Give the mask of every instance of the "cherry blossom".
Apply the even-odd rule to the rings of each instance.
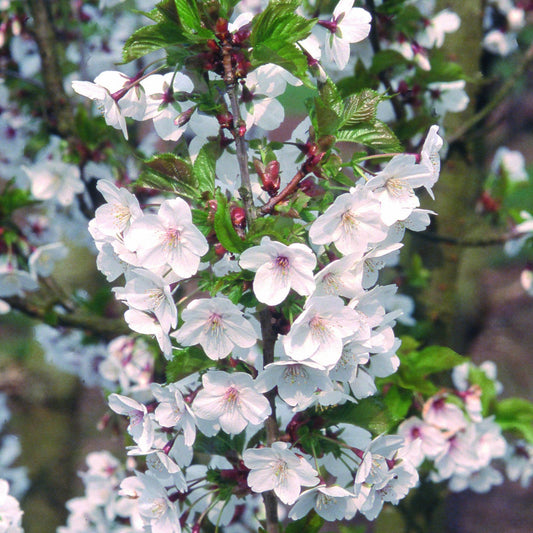
[[[267,399],[257,391],[251,376],[241,372],[231,374],[220,371],[210,371],[202,377],[203,388],[197,395],[193,403],[193,411],[198,418],[218,423],[225,432],[231,434],[238,434],[249,424],[259,424],[265,420],[270,413],[271,409]]]
[[[200,259],[208,250],[207,241],[198,229],[193,225],[191,211],[187,203],[181,198],[163,201],[157,215],[148,214],[134,221],[124,240],[126,247],[132,251],[136,252],[139,260],[145,268],[155,268],[168,264],[177,275],[184,278],[194,275],[198,269]]]
[[[370,32],[371,14],[367,11],[358,7],[353,8],[354,0],[340,0],[333,12],[332,20],[328,21],[319,21],[319,23],[328,29],[330,33],[326,39],[326,56],[328,60],[334,61],[342,71],[348,63],[350,55],[350,43],[356,43],[366,38]]]
[[[249,348],[256,343],[257,336],[252,326],[244,317],[239,308],[226,298],[221,296],[208,299],[200,299],[192,301],[182,313],[183,326],[171,335],[181,344],[186,346],[200,344],[208,357],[214,360],[226,357],[236,345],[242,348]]]
[[[137,120],[141,120],[144,114],[146,103],[145,93],[138,84],[133,84],[129,77],[117,71],[104,71],[95,78],[94,83],[83,81],[72,81],[72,87],[77,93],[90,99],[95,100],[104,117],[107,124],[122,131],[127,140],[128,134],[124,117],[131,117]]]
[[[258,300],[269,305],[275,305],[281,303],[287,296],[292,287],[300,295],[310,295],[314,291],[315,283],[312,272],[316,264],[316,258],[310,249],[302,244],[294,243],[288,246],[276,241],[271,241],[268,237],[264,237],[260,245],[249,248],[241,254],[239,262],[240,266],[245,269],[256,271],[253,285],[254,293]]]
[[[282,502],[290,505],[296,501],[301,491],[301,486],[315,486],[318,482],[318,475],[305,458],[296,454],[289,448],[287,443],[281,442],[274,442],[271,446],[257,449],[247,449],[243,455],[244,464],[251,470],[248,476],[248,484],[254,492],[264,492],[272,489]]]
[[[335,365],[342,353],[343,339],[354,333],[357,327],[355,311],[345,305],[341,298],[334,296],[317,296],[308,299],[305,305],[303,313],[294,322],[289,333],[283,337],[283,345],[288,356],[297,361],[309,359],[320,365],[327,366]]]

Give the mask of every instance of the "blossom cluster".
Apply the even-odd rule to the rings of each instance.
[[[99,7],[81,2],[78,15],[103,29],[86,42],[71,41],[65,51],[70,62],[91,58],[64,83],[67,95],[86,98],[76,118],[81,124],[78,144],[68,146],[54,135],[32,152],[25,149],[27,137],[36,133],[33,121],[11,103],[8,87],[0,84],[0,127],[10,132],[8,149],[0,157],[0,171],[13,179],[5,186],[3,211],[15,205],[9,237],[0,248],[0,295],[15,305],[29,293],[46,298],[46,317],[50,323],[97,306],[89,293],[61,294],[53,278],[55,263],[67,257],[69,240],[95,252],[97,268],[114,287],[100,318],[121,314],[131,333],[118,335],[91,322],[85,331],[39,325],[35,333],[50,362],[107,391],[110,410],[128,419],[128,470],[107,452],[89,454],[83,477],[85,496],[68,501],[69,520],[60,533],[82,533],[90,529],[122,533],[199,531],[205,519],[229,533],[257,529],[272,518],[262,498],[274,494],[280,514],[296,521],[314,510],[323,520],[376,519],[385,503],[398,504],[417,483],[429,461],[428,479],[457,491],[468,488],[483,493],[504,479],[491,462],[506,458],[508,476],[527,484],[533,472],[529,444],[508,445],[497,422],[482,405],[484,390],[471,380],[470,366],[452,361],[455,390],[413,394],[407,409],[381,425],[369,423],[363,411],[379,408],[401,389],[409,395],[417,388],[397,377],[401,356],[395,324],[414,325],[413,300],[398,293],[392,275],[381,284],[381,270],[399,266],[404,234],[426,230],[434,212],[425,208],[439,177],[446,113],[463,111],[469,102],[464,79],[440,78],[434,54],[462,22],[449,8],[435,14],[434,2],[414,2],[420,17],[402,31],[383,26],[381,49],[371,46],[369,36],[380,20],[350,0],[340,0],[331,13],[313,18],[291,2],[220,3],[215,21],[177,4],[177,18],[161,2],[148,16],[155,23],[133,32],[140,19],[121,10],[121,1],[101,1]],[[513,32],[522,26],[523,11],[503,2],[491,2],[486,20],[485,48],[503,55],[512,50]],[[334,82],[359,67],[372,72],[383,58],[389,52],[397,63],[387,87],[340,89]],[[403,148],[388,124],[400,118],[392,98],[410,120],[422,108],[432,117]],[[40,62],[34,46],[24,47],[10,18],[10,56],[22,57],[20,75],[33,76]],[[84,121],[92,100],[108,125],[122,133],[105,142]],[[297,124],[284,107],[288,93],[313,92],[306,104],[310,115]],[[162,40],[147,38],[156,30],[179,40],[149,64],[138,51]],[[501,150],[492,172],[524,180],[523,168],[513,173],[516,158]],[[117,72],[112,59],[126,41],[123,58],[136,60]],[[495,12],[507,16],[506,33],[491,27]],[[293,129],[287,142],[279,142],[276,131],[282,125]],[[496,388],[494,368],[484,365],[485,378]],[[121,152],[127,141],[139,144],[137,153]],[[271,37],[278,16],[288,28]],[[364,153],[346,150],[343,141],[362,147]],[[516,231],[525,236],[532,229],[526,221]],[[417,381],[442,368],[429,366]],[[152,9],[151,3],[138,0],[137,9]],[[25,214],[17,221],[18,201]]]

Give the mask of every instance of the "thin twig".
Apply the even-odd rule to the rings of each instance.
[[[486,247],[504,244],[509,241],[523,237],[524,233],[507,233],[491,237],[475,239],[464,239],[451,237],[429,232],[417,232],[407,229],[410,233],[425,240],[462,247]]]
[[[447,136],[448,143],[450,144],[464,138],[477,124],[481,122],[490,115],[515,88],[517,82],[528,69],[533,61],[533,43],[528,49],[517,68],[509,78],[483,108],[466,121],[454,132]]]

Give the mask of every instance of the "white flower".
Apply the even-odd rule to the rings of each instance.
[[[465,80],[459,80],[447,82],[435,82],[428,84],[430,99],[429,103],[435,115],[441,120],[447,112],[460,112],[465,110],[469,102],[469,97],[464,89],[466,84]]]
[[[154,417],[159,424],[164,427],[169,428],[183,429],[184,439],[185,446],[192,446],[195,440],[196,432],[195,418],[191,410],[184,400],[178,384],[172,383],[165,387],[152,382],[151,388],[155,398],[160,402],[154,413]]]
[[[350,193],[343,194],[337,197],[332,205],[320,216],[315,220],[309,231],[309,237],[314,244],[327,244],[334,242],[337,249],[343,254],[357,253],[361,255],[365,252],[369,242],[377,243],[386,238],[387,229],[380,216],[381,210],[379,201],[368,187],[357,187],[351,189]]]
[[[393,157],[383,170],[368,180],[365,186],[372,190],[381,203],[381,218],[388,227],[398,220],[405,220],[415,208],[419,207],[419,200],[413,189],[421,186],[430,187],[433,183],[433,167],[416,163],[415,156],[404,154]]]
[[[144,92],[138,84],[134,86],[130,87],[132,80],[125,75],[117,71],[104,71],[95,78],[94,83],[83,81],[72,81],[72,88],[79,94],[97,102],[97,104],[104,116],[106,123],[114,128],[122,130],[125,138],[128,139],[128,135],[125,121],[125,117],[131,117],[137,120],[141,120],[144,114],[146,103]]]
[[[277,386],[278,395],[291,407],[308,404],[309,400],[317,390],[331,390],[333,386],[324,368],[319,365],[308,361],[299,362],[283,360],[267,365],[264,370],[260,373],[256,381],[258,390],[262,392],[270,390]]]
[[[186,129],[186,124],[192,110],[192,102],[176,100],[175,94],[180,92],[189,93],[194,90],[194,86],[189,77],[181,72],[163,74],[154,74],[144,79],[141,83],[146,95],[146,111],[142,120],[152,119],[157,134],[164,140],[177,141]]]
[[[505,32],[505,33],[498,29],[494,29],[486,34],[483,39],[483,47],[490,52],[503,57],[508,55],[515,51],[518,47],[518,43],[514,32]]]
[[[29,259],[29,265],[30,271],[34,277],[40,276],[43,277],[47,277],[51,275],[54,269],[55,262],[66,257],[68,253],[68,250],[64,244],[59,242],[57,243],[53,243],[39,247],[32,253]]]
[[[341,298],[336,296],[320,296],[310,298],[306,302],[303,313],[294,322],[289,333],[283,337],[283,345],[288,356],[297,361],[309,359],[323,366],[331,366],[335,364],[342,354],[343,340],[357,330],[357,313],[349,307],[345,306]]]
[[[205,238],[192,222],[192,214],[189,206],[181,197],[170,200],[165,200],[161,205],[157,215],[146,215],[134,221],[124,239],[127,248],[136,252],[140,263],[147,269],[156,268],[168,264],[177,275],[183,278],[190,277],[197,272],[201,257],[210,249]]]
[[[104,197],[106,204],[102,205],[95,210],[95,225],[102,234],[108,236],[114,236],[120,234],[129,228],[132,222],[143,215],[137,198],[125,188],[118,188],[111,182],[101,178],[97,183],[96,187]]]
[[[522,182],[527,181],[528,175],[525,166],[525,159],[522,153],[516,150],[511,150],[504,146],[500,146],[496,151],[491,167],[492,172],[497,173],[501,170],[508,178],[512,182]]]
[[[150,418],[147,411],[146,406],[131,398],[114,393],[109,396],[108,401],[110,408],[118,414],[124,415],[129,417],[130,422],[128,426],[128,432],[142,451],[146,453],[151,449],[154,438],[154,429]]]
[[[162,351],[165,357],[169,360],[172,358],[172,347],[169,336],[163,329],[157,318],[139,310],[134,309],[130,309],[124,313],[125,320],[130,328],[131,329],[139,333],[155,336]]]
[[[117,287],[113,289],[118,299],[126,302],[131,308],[142,311],[148,311],[154,314],[162,327],[163,331],[167,332],[177,324],[177,309],[173,299],[168,283],[160,276],[148,270],[139,268],[131,271],[129,278],[124,288]]]
[[[170,501],[166,490],[155,476],[148,474],[136,473],[137,478],[142,482],[141,492],[139,496],[138,505],[139,511],[146,525],[149,526],[152,533],[181,533],[181,527],[176,505]]]
[[[201,419],[218,422],[225,432],[231,434],[239,434],[249,423],[255,425],[259,424],[267,418],[271,411],[269,402],[263,395],[257,392],[252,378],[249,374],[238,372],[230,374],[222,371],[210,371],[202,377],[203,388],[196,397],[193,403],[193,412]]]
[[[80,172],[77,166],[54,160],[46,160],[29,167],[22,167],[29,178],[31,182],[31,191],[33,196],[39,200],[53,200],[63,206],[67,206],[73,203],[75,195],[84,192],[84,185],[80,177]]]
[[[419,45],[428,48],[436,47],[439,48],[443,45],[446,33],[451,33],[457,31],[461,22],[460,17],[455,13],[448,9],[445,9],[437,14],[429,20],[423,32],[419,33],[416,39]]]
[[[356,266],[361,258],[359,254],[350,254],[338,260],[333,261],[325,267],[315,276],[316,286],[313,296],[322,296],[326,295],[341,296],[349,298],[354,297],[362,292],[362,272],[357,270]]]
[[[350,43],[356,43],[365,39],[370,32],[371,26],[371,16],[369,12],[361,8],[353,8],[354,0],[340,0],[333,13],[331,21],[319,21],[320,24],[325,27],[331,32],[326,39],[326,56],[328,60],[334,61],[342,71],[348,63],[350,55]]]
[[[272,241],[267,237],[263,237],[260,245],[245,250],[241,255],[239,263],[242,268],[257,272],[253,284],[253,290],[258,300],[269,305],[277,305],[285,299],[292,287],[299,295],[310,295],[314,291],[315,283],[313,276],[313,270],[316,265],[316,258],[312,251],[305,245],[296,243],[287,246],[279,242]]]
[[[28,272],[14,268],[7,258],[5,256],[0,259],[0,297],[23,296],[26,291],[36,291],[39,287],[37,282]]]
[[[289,519],[294,520],[302,518],[308,514],[310,510],[314,509],[318,515],[326,520],[331,521],[349,519],[353,518],[357,510],[354,495],[342,487],[335,485],[328,486],[324,485],[319,485],[302,493],[294,506],[289,513]]]
[[[290,505],[296,501],[300,494],[302,486],[315,486],[318,482],[318,474],[303,457],[296,454],[289,449],[287,443],[281,442],[274,442],[270,448],[248,449],[243,453],[243,459],[246,466],[251,470],[248,476],[248,484],[253,492],[264,492],[272,489],[282,502]]]
[[[433,125],[430,129],[424,142],[421,152],[421,163],[432,170],[431,177],[422,184],[426,189],[431,198],[435,199],[431,188],[435,184],[439,177],[440,171],[440,157],[439,152],[443,145],[443,139],[438,134],[439,126]]]
[[[209,358],[214,360],[222,358],[230,354],[234,347],[249,348],[256,343],[257,336],[253,327],[244,317],[238,307],[225,297],[215,297],[207,299],[199,299],[192,301],[182,313],[182,317],[185,322],[182,327],[171,335],[181,344],[187,346],[200,344]]]
[[[0,531],[7,533],[23,533],[21,526],[21,522],[23,513],[20,508],[20,504],[13,496],[9,495],[9,484],[5,479],[0,479]]]

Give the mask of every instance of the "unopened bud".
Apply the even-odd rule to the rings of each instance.
[[[244,230],[246,226],[246,215],[245,210],[241,207],[233,207],[230,212],[231,219],[233,226],[237,229]]]
[[[222,257],[227,251],[222,244],[218,242],[218,243],[215,244],[214,249],[215,253],[218,257]]]
[[[279,174],[280,166],[278,161],[276,160],[269,162],[265,167],[259,159],[254,159],[254,167],[262,182],[262,189],[266,191],[271,196],[275,196],[279,190],[280,184],[280,178]]]
[[[233,116],[230,112],[225,112],[220,114],[216,117],[218,121],[220,126],[223,128],[229,129],[233,129]]]
[[[174,124],[179,127],[181,127],[188,123],[195,109],[194,105],[193,107],[190,108],[184,111],[174,120]]]
[[[302,190],[307,196],[312,197],[317,197],[323,195],[325,191],[322,187],[318,186],[310,176],[301,181],[298,186],[300,190]]]
[[[228,23],[227,19],[221,18],[219,18],[216,23],[215,26],[215,34],[219,40],[227,40],[229,36],[228,27]]]

